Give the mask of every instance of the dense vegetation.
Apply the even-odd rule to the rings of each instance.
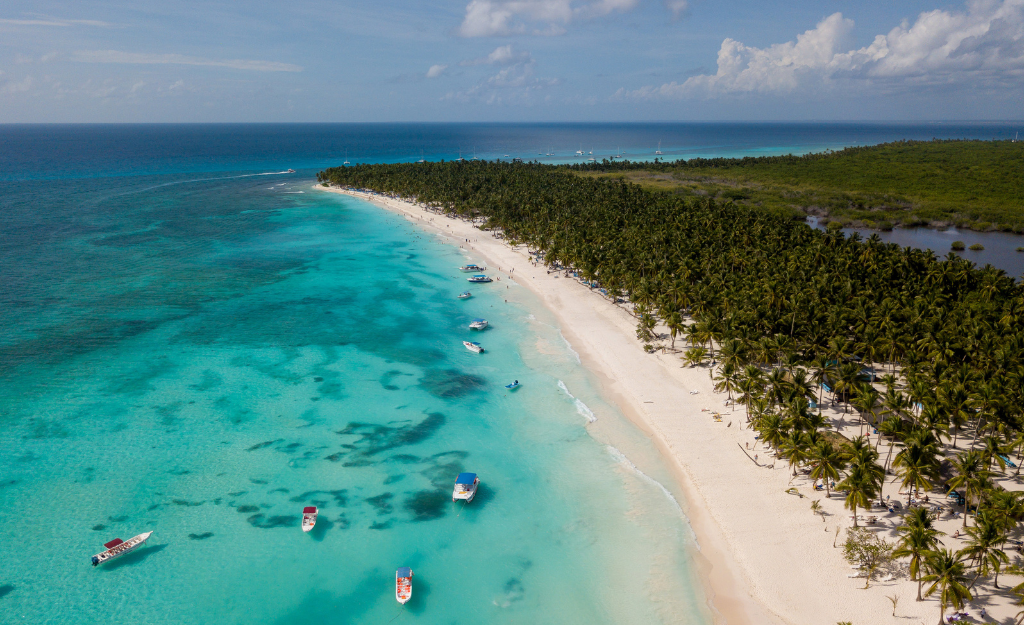
[[[812,214],[847,225],[886,229],[896,225],[956,226],[980,230],[997,229],[1024,233],[1024,143],[1005,141],[935,141],[927,142],[908,141],[808,155],[729,159],[724,158],[652,163],[608,162],[572,166],[577,171],[593,175],[625,178],[651,188],[729,200],[787,214]]]
[[[788,217],[753,206],[648,190],[624,181],[580,176],[569,168],[515,163],[454,162],[343,167],[320,173],[323,183],[366,189],[415,200],[436,211],[472,219],[513,243],[527,244],[549,267],[572,273],[616,302],[627,301],[637,319],[637,336],[653,350],[658,342],[667,349],[682,337],[689,346],[684,358],[692,366],[710,364],[717,388],[746,405],[749,425],[796,471],[804,469],[831,494],[833,482],[853,512],[881,504],[887,474],[893,474],[907,494],[908,507],[933,488],[959,492],[967,541],[960,552],[943,551],[927,509],[909,511],[894,555],[910,559],[910,572],[927,594],[939,592],[941,604],[958,606],[980,576],[998,575],[1007,562],[1005,546],[1024,515],[1024,499],[993,482],[1006,471],[1008,455],[1024,443],[1024,289],[999,269],[979,267],[952,254],[941,260],[932,253],[813,229]],[[873,442],[867,435],[849,441],[827,431],[828,422],[818,407],[827,392],[846,409],[851,408],[882,432]],[[974,569],[973,580],[967,580],[967,565]],[[663,341],[654,332],[667,328]]]

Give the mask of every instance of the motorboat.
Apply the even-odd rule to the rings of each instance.
[[[121,556],[131,552],[143,545],[149,538],[153,532],[151,531],[135,536],[127,541],[117,538],[105,544],[106,550],[92,557],[92,565],[95,566],[107,561]]]
[[[318,515],[318,508],[315,506],[307,506],[303,508],[302,527],[303,532],[308,532],[312,530],[316,523]]]
[[[468,264],[460,267],[460,271],[467,273],[476,273],[484,271],[486,268],[485,266],[474,264]]]
[[[463,344],[467,349],[476,353],[482,353],[486,350],[477,342],[463,341]]]
[[[483,330],[487,328],[488,324],[487,320],[478,318],[472,321],[469,325],[469,328],[473,330]]]
[[[288,169],[286,173],[295,173],[295,170],[293,169]]]
[[[411,599],[412,591],[412,587],[411,582],[413,575],[411,568],[407,567],[403,567],[396,570],[396,600],[403,605]]]
[[[458,295],[458,299],[468,299],[472,297],[472,296],[471,292],[467,291]]]
[[[505,385],[505,388],[509,390],[514,390],[520,387],[520,383],[518,380],[513,381],[515,382]]]
[[[475,473],[460,473],[457,477],[454,488],[453,495],[453,502],[461,499],[466,501],[467,503],[472,501],[478,489],[479,479]]]
[[[486,283],[493,282],[491,278],[483,274],[478,274],[466,279],[470,282],[475,283]]]

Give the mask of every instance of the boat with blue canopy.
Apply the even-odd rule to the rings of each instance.
[[[493,282],[491,278],[483,274],[478,274],[466,279],[470,282],[475,283],[486,283]]]
[[[505,385],[505,388],[509,390],[513,390],[517,389],[520,385],[520,382],[517,380],[513,381],[515,382]]]
[[[473,330],[482,330],[486,329],[488,325],[488,321],[481,318],[476,318],[469,324],[469,328]]]
[[[486,266],[479,265],[475,264],[468,264],[461,267],[460,268],[461,271],[466,273],[481,272],[485,270]]]
[[[453,502],[461,499],[468,503],[473,500],[478,489],[479,481],[478,475],[474,473],[462,472],[457,477],[453,493]]]
[[[458,295],[458,299],[468,299],[472,297],[472,296],[471,292],[467,291]]]
[[[411,581],[413,573],[410,567],[403,567],[396,570],[396,600],[403,605],[411,599],[412,591]]]

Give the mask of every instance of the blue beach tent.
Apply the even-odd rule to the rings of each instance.
[[[477,476],[475,473],[460,473],[457,478],[456,484],[463,485],[472,485],[474,482]]]

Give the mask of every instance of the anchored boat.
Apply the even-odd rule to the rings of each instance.
[[[487,283],[492,282],[492,279],[487,276],[482,274],[478,274],[466,279],[470,282],[475,283]]]
[[[468,299],[472,297],[472,296],[471,292],[467,291],[458,295],[458,299]]]
[[[105,544],[106,551],[97,554],[92,557],[92,565],[95,566],[107,561],[129,553],[144,544],[149,538],[153,532],[151,531],[136,536],[126,541],[117,538]]]
[[[486,266],[479,265],[475,264],[468,264],[461,267],[460,268],[461,271],[466,273],[481,272],[485,270]]]
[[[316,523],[318,515],[318,508],[315,506],[308,506],[303,508],[302,528],[303,532],[308,532],[312,530]]]
[[[463,341],[463,344],[467,349],[476,353],[482,353],[486,350],[477,342]]]
[[[486,319],[476,318],[469,324],[469,328],[473,330],[483,330],[488,327],[488,323]]]
[[[461,499],[466,501],[467,503],[472,501],[477,491],[479,483],[479,479],[475,473],[460,473],[457,477],[453,493],[453,502]]]
[[[517,389],[520,385],[520,382],[517,380],[513,381],[515,382],[505,385],[505,389],[513,390]]]
[[[410,567],[403,567],[396,570],[396,598],[399,603],[404,605],[411,599],[412,591],[411,581],[413,573]]]

